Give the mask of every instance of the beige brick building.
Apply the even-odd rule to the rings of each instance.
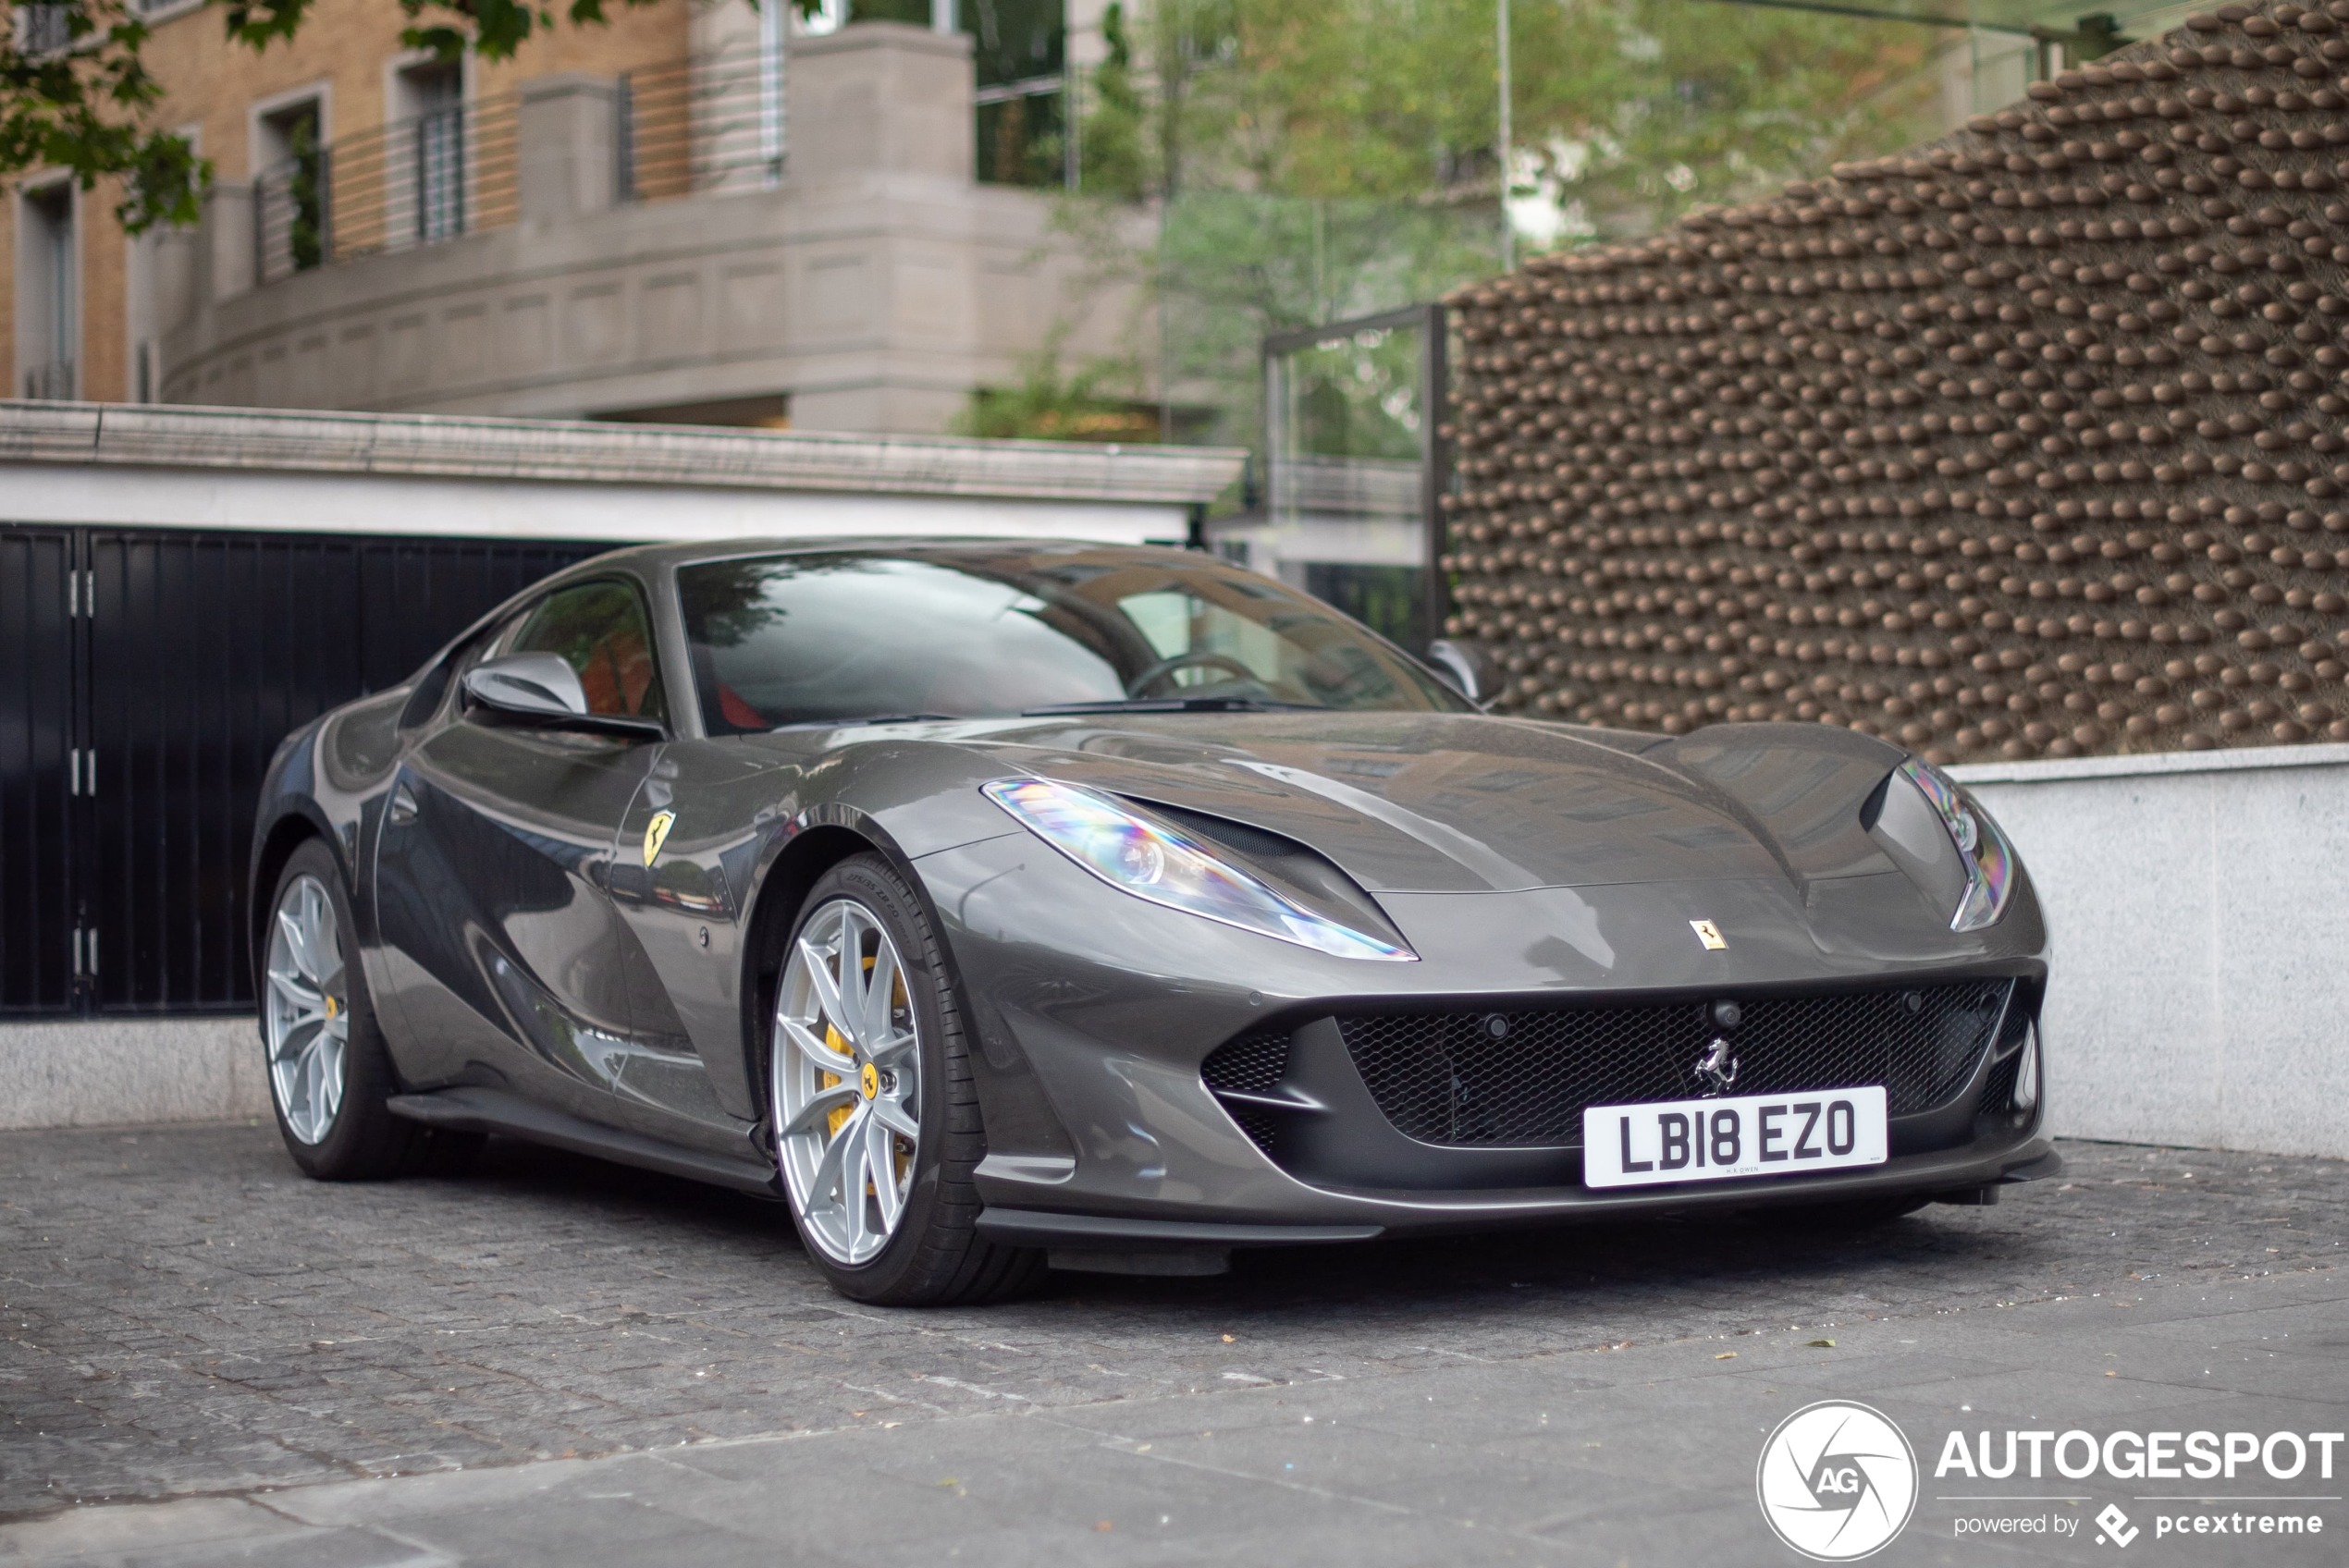
[[[226,42],[216,10],[149,0],[150,63],[170,92],[159,123],[186,131],[218,171],[201,227],[126,238],[111,214],[119,192],[36,170],[0,200],[0,360],[14,397],[635,419],[900,432],[942,430],[976,388],[1015,381],[1021,358],[1052,340],[1068,359],[1115,351],[1128,331],[1132,299],[1093,280],[1079,248],[1052,221],[1068,153],[1059,135],[1073,66],[1099,48],[1092,0],[888,0],[807,24],[733,0],[668,0],[613,10],[609,27],[557,29],[508,62],[448,65],[401,46],[396,0],[320,0],[295,43],[258,54]]]

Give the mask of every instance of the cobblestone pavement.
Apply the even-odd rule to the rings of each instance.
[[[1750,1489],[1760,1432],[1822,1390],[1876,1399],[1898,1418],[2109,1424],[2118,1413],[2218,1399],[2264,1428],[2339,1429],[2349,1408],[2349,1162],[2071,1143],[2066,1174],[1986,1209],[1942,1208],[1859,1234],[1750,1222],[1658,1224],[1248,1256],[1221,1280],[1143,1280],[1063,1275],[1040,1299],[983,1310],[915,1314],[858,1307],[826,1291],[772,1205],[504,1142],[467,1178],[336,1187],[301,1180],[267,1126],[0,1134],[0,1555],[100,1562],[226,1561],[630,1562],[678,1539],[696,1498],[729,1522],[679,1560],[933,1560],[1310,1561],[1317,1553],[1282,1533],[1314,1525],[1351,1561],[1671,1560],[1717,1528],[1716,1562],[1783,1561],[1760,1532]],[[400,1508],[471,1520],[473,1536],[384,1531]],[[1103,1460],[1157,1452],[1151,1481],[1094,1474]],[[1297,1451],[1303,1409],[1322,1412],[1327,1451]],[[1691,1465],[1728,1481],[1677,1492],[1672,1476]],[[1942,1541],[1971,1562],[2024,1548]],[[764,1523],[781,1497],[805,1497],[790,1523]],[[167,1508],[62,1509],[177,1498]],[[944,1497],[989,1511],[938,1516]]]

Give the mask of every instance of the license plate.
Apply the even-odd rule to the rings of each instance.
[[[1586,1186],[1599,1188],[1796,1174],[1883,1164],[1888,1157],[1886,1091],[1879,1085],[1820,1091],[1586,1108],[1582,1122]]]

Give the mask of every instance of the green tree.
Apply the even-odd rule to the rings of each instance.
[[[1137,202],[1148,193],[1149,178],[1144,142],[1150,116],[1137,77],[1123,0],[1111,0],[1101,22],[1107,55],[1092,75],[1081,143],[1081,187],[1098,195]]]
[[[292,265],[299,270],[321,266],[326,259],[325,170],[315,114],[303,116],[295,126],[287,144],[291,169],[287,190],[291,215],[289,246]]]
[[[1063,224],[1096,246],[1101,271],[1142,283],[1154,303],[1137,327],[1136,361],[1155,365],[1179,401],[1212,405],[1211,439],[1253,441],[1259,415],[1258,347],[1264,334],[1398,307],[1497,269],[1500,218],[1494,0],[1139,0],[1139,13],[1117,7],[1087,108],[1083,189]],[[1925,67],[1940,33],[1917,26],[1690,0],[1518,0],[1512,11],[1516,193],[1551,216],[1536,244],[1641,233],[1697,202],[1743,197],[1842,158],[1887,150],[1923,134],[1935,83]],[[1149,245],[1087,208],[1148,203],[1159,219]]]
[[[983,388],[976,392],[952,425],[954,434],[982,437],[1102,442],[1154,442],[1158,432],[1155,414],[1139,405],[1131,395],[1132,368],[1113,361],[1096,361],[1065,374],[1060,365],[1058,339],[1022,360],[1020,384],[1011,388]]]

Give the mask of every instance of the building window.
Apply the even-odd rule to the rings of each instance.
[[[414,214],[414,239],[420,243],[435,243],[460,237],[466,229],[466,133],[461,67],[456,63],[431,62],[400,72],[401,93],[412,123],[410,132]]]
[[[961,0],[960,28],[973,36],[976,85],[977,178],[980,182],[1037,187],[1061,185],[1065,178],[1065,28],[1064,0]]]
[[[322,265],[329,253],[330,192],[329,165],[324,143],[321,103],[314,99],[283,107],[258,118],[254,187],[259,275],[264,282]]]
[[[36,57],[64,51],[71,42],[68,7],[62,5],[36,4],[17,6],[18,48],[24,55]]]
[[[966,33],[972,36],[976,91],[976,178],[982,183],[1043,187],[1064,184],[1067,159],[1064,104],[1067,98],[1065,0],[827,0],[822,14],[835,27],[841,14],[853,22],[889,21]],[[807,31],[830,31],[829,27],[810,26]]]
[[[70,399],[78,395],[79,289],[73,192],[68,184],[60,183],[25,193],[20,202],[20,258],[18,273],[22,287],[19,321],[23,334],[20,356],[24,396],[31,398]]]

